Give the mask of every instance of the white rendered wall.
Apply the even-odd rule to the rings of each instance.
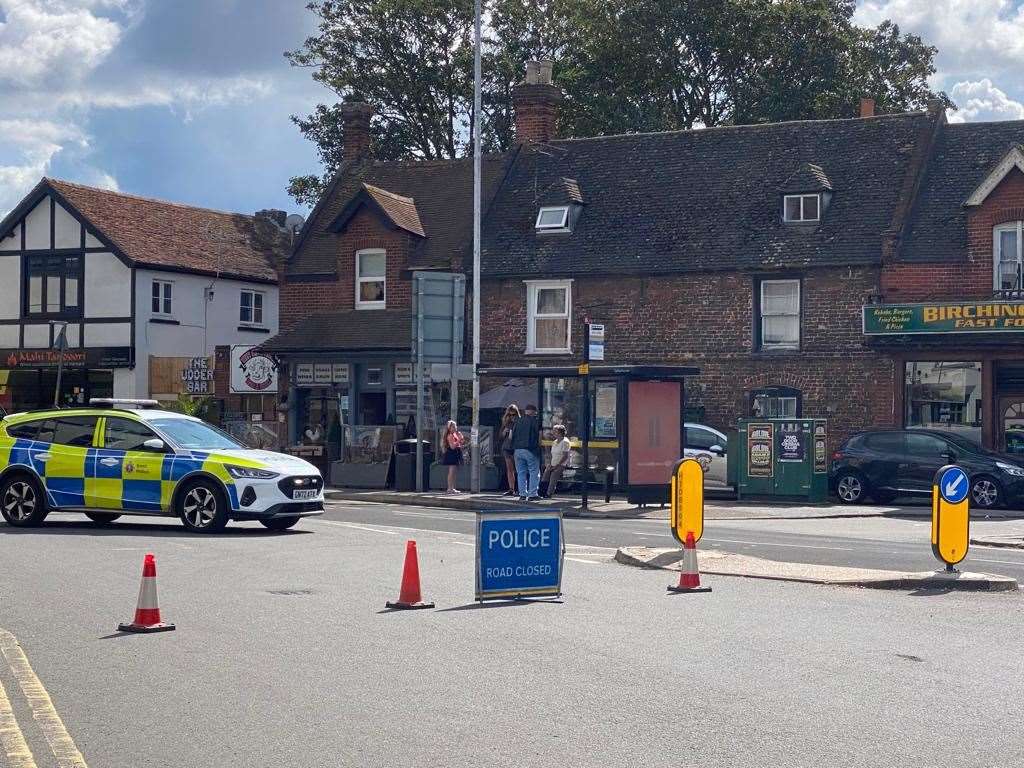
[[[112,253],[86,253],[84,259],[85,294],[84,301],[84,309],[86,318],[125,317],[131,316],[131,269],[122,262]]]
[[[20,300],[21,292],[21,259],[19,254],[4,256],[0,256],[0,319],[16,319],[20,317],[21,311],[21,304]]]

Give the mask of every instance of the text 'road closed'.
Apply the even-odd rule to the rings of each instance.
[[[563,551],[561,514],[557,512],[504,513],[479,512],[477,534],[477,599],[522,596],[560,595],[561,568]]]

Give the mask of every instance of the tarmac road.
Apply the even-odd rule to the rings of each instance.
[[[705,533],[699,545],[778,561],[911,571],[933,570],[941,566],[930,553],[930,521],[920,518],[889,518],[863,517],[796,520],[705,520]],[[336,502],[327,504],[326,518],[360,524],[381,524],[419,530],[437,530],[472,534],[475,529],[475,513],[456,510]],[[613,549],[630,545],[657,547],[677,546],[665,520],[612,520],[566,518],[566,540],[571,543]],[[959,565],[960,569],[1011,576],[1024,583],[1024,550],[971,546],[967,558]],[[972,535],[1019,531],[1024,537],[1024,523],[1014,520],[971,521]]]
[[[17,531],[1,526],[0,628],[15,637],[47,697],[30,687],[0,634],[0,680],[12,704],[9,714],[0,703],[0,727],[0,767],[23,768],[5,749],[17,731],[32,754],[32,768],[135,768],[139,766],[282,768],[431,765],[501,768],[544,766],[729,766],[1019,766],[1024,758],[1024,735],[1020,733],[1022,600],[1020,593],[920,595],[715,577],[711,595],[666,596],[670,575],[612,564],[603,550],[576,543],[567,559],[562,603],[474,604],[471,537],[417,527],[415,515],[401,515],[402,527],[355,521],[353,510],[332,508],[330,515],[277,535],[249,523],[217,536],[190,535],[175,523],[117,523],[106,530],[56,515],[41,530]],[[157,552],[162,618],[178,623],[177,632],[147,636],[119,636],[113,628],[132,614],[144,552]],[[396,597],[405,540],[413,530],[419,546],[424,596],[437,602],[437,611],[383,613],[384,601]],[[569,521],[570,541],[609,536],[599,521]],[[69,761],[67,742],[54,742],[48,700],[82,761]],[[54,744],[66,751],[58,764]]]

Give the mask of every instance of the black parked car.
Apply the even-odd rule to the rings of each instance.
[[[898,496],[911,495],[930,496],[934,475],[945,464],[956,463],[965,469],[971,481],[971,507],[991,508],[1003,505],[1019,506],[1024,499],[1024,463],[1020,458],[997,453],[986,449],[968,438],[944,431],[915,429],[861,432],[852,436],[834,453],[830,478],[832,490],[843,503],[864,503],[869,496],[879,503],[889,503]]]

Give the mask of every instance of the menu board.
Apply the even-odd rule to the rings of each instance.
[[[817,474],[827,473],[828,469],[827,444],[827,429],[825,421],[815,422],[814,429],[814,472]]]

